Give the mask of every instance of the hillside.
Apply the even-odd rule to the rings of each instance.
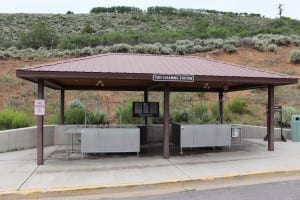
[[[189,40],[215,38],[219,38],[223,39],[235,36],[240,37],[251,37],[260,34],[283,34],[287,35],[300,34],[300,22],[289,18],[273,19],[265,18],[258,15],[218,12],[200,12],[198,13],[161,14],[153,13],[109,13],[85,14],[0,14],[0,50],[4,50],[10,47],[15,46],[22,49],[31,47],[35,49],[42,47],[50,48],[67,49],[102,46],[109,46],[120,43],[125,43],[131,45],[136,45],[142,43],[151,43],[172,44],[179,40]],[[41,43],[43,38],[34,38],[40,42],[37,46],[31,46],[22,40],[22,37],[28,33],[33,36],[32,29],[37,28],[41,31],[48,30],[43,34],[53,33],[50,44]],[[42,22],[45,26],[37,26]],[[25,39],[30,39],[30,36]]]

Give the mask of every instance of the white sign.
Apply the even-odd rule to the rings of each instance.
[[[153,81],[159,81],[172,82],[170,81],[179,82],[194,82],[194,77],[193,75],[179,74],[180,75],[176,74],[153,74]]]
[[[37,115],[45,115],[45,100],[43,99],[37,99],[36,101],[35,99],[34,106],[34,114]]]

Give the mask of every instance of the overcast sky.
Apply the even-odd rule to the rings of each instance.
[[[20,12],[29,13],[65,13],[70,10],[76,13],[88,13],[92,7],[102,6],[107,7],[115,5],[120,6],[120,5],[133,6],[145,9],[150,6],[160,5],[161,6],[171,6],[177,8],[211,9],[222,11],[257,13],[267,17],[273,18],[278,17],[278,10],[277,8],[279,4],[283,4],[283,16],[294,18],[300,20],[300,0],[46,0],[0,0],[0,13],[16,13]]]

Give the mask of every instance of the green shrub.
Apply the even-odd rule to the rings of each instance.
[[[289,106],[284,106],[282,109],[282,118],[283,126],[286,128],[290,128],[291,123],[290,125],[292,115],[296,115],[300,114],[300,110],[296,109],[295,107]],[[278,122],[280,121],[280,117],[279,113],[275,113],[275,122],[277,126],[279,125]]]
[[[212,103],[212,105],[211,103],[209,107],[210,109],[211,117],[214,118],[215,121],[219,115],[219,105],[216,103]]]
[[[137,53],[150,54],[160,54],[160,50],[162,46],[160,43],[157,43],[153,44],[141,44],[134,46],[133,51]]]
[[[192,117],[192,112],[189,110],[176,110],[172,112],[171,117],[174,121],[175,122],[186,123],[191,121]]]
[[[73,100],[69,105],[65,112],[65,122],[68,124],[84,124],[85,116],[85,112],[84,107],[81,101],[77,100]]]
[[[8,108],[0,112],[0,129],[10,129],[26,127],[30,125],[30,120],[26,113],[22,111],[16,111],[10,108]]]
[[[80,56],[88,56],[93,55],[93,49],[90,47],[85,47],[81,49],[80,52]]]
[[[253,42],[252,38],[248,37],[247,37],[240,39],[240,44],[238,45],[245,47],[252,47],[253,46]]]
[[[12,128],[17,128],[28,127],[29,125],[29,121],[26,113],[18,111],[15,111],[12,122]]]
[[[209,108],[210,108],[211,117],[210,121],[214,123],[220,119],[218,119],[219,117],[219,107],[218,103],[215,103],[211,104]],[[223,110],[223,120],[224,122],[228,122],[228,123],[232,121],[233,115],[232,117],[232,112],[226,107],[224,107]]]
[[[282,46],[286,46],[290,45],[292,41],[291,42],[291,38],[287,36],[281,35],[282,36],[278,36],[277,40],[275,42],[277,45]]]
[[[248,112],[247,106],[245,100],[244,100],[237,98],[235,99],[229,104],[228,108],[229,108],[231,112],[239,114],[243,114]]]
[[[117,53],[126,53],[131,52],[131,48],[132,48],[130,45],[122,43],[118,44],[114,44],[111,48],[111,51]]]
[[[198,104],[200,105],[194,105],[193,108],[193,121],[198,122],[208,122],[210,119],[210,117],[208,113],[208,106],[203,104]]]
[[[266,48],[266,42],[263,40],[259,40],[261,39],[254,38],[253,41],[253,48],[259,51],[264,51]]]
[[[86,25],[85,25],[81,32],[83,34],[88,34],[95,33],[96,32],[94,28],[89,24],[88,24]]]
[[[267,48],[269,52],[276,52],[277,48],[277,45],[275,44],[270,44],[270,46],[269,44]]]
[[[225,52],[230,53],[234,53],[238,50],[237,49],[234,45],[230,44],[225,44],[223,48]]]
[[[295,49],[291,51],[290,54],[290,61],[293,63],[300,63],[300,50],[299,49]]]
[[[19,45],[22,47],[28,48],[30,47],[36,49],[40,48],[41,47],[51,48],[55,48],[59,42],[59,38],[56,33],[53,29],[47,27],[45,23],[38,23],[34,25],[33,25],[30,31],[26,33],[24,32],[20,34],[19,39]]]
[[[230,44],[236,47],[240,46],[240,41],[242,40],[238,37],[236,36],[232,36],[234,37],[229,38],[224,41],[224,44]]]
[[[138,124],[142,121],[140,117],[133,117],[133,113],[132,102],[126,102],[122,107],[117,109],[116,114],[118,119],[118,121],[121,116],[121,120],[122,124]]]
[[[300,39],[297,39],[293,41],[293,44],[296,46],[300,46]]]
[[[89,124],[103,124],[105,119],[105,113],[100,110],[97,110],[97,111],[93,113],[89,113],[88,116]]]
[[[167,47],[162,47],[161,50],[161,54],[168,55],[173,53],[173,50],[171,48]]]

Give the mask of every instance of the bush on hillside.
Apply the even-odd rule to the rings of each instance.
[[[261,39],[255,38],[252,39],[253,44],[253,48],[259,51],[264,51],[266,48],[266,41]]]
[[[228,108],[229,108],[231,112],[239,114],[244,114],[248,112],[247,105],[246,106],[246,101],[238,98],[234,99],[229,105]]]
[[[58,44],[59,40],[59,38],[55,31],[55,30],[52,29],[47,27],[45,23],[38,23],[34,25],[33,25],[30,31],[21,33],[19,37],[19,45],[24,48],[32,48],[37,49],[41,47],[45,47],[49,49],[55,48]]]
[[[122,43],[118,44],[114,44],[111,48],[111,51],[117,53],[126,53],[131,52],[132,47],[130,45]]]
[[[276,52],[277,48],[277,45],[275,44],[270,44],[270,46],[269,44],[267,48],[269,52]]]
[[[299,49],[295,49],[291,51],[290,54],[290,60],[292,63],[296,63],[299,64],[300,62],[300,50]]]
[[[16,111],[10,108],[8,108],[0,112],[0,129],[11,129],[18,128],[27,127],[30,125],[30,121],[28,116],[27,116],[25,112],[21,111]]]
[[[83,28],[81,32],[83,34],[89,34],[97,32],[95,30],[90,24],[86,24]]]
[[[230,53],[235,53],[237,50],[237,48],[231,44],[225,44],[223,48],[225,52]]]

